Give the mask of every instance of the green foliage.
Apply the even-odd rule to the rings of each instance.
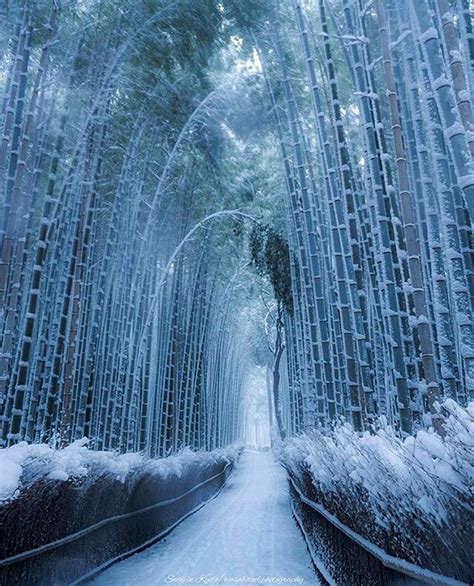
[[[267,0],[260,0],[258,3],[253,0],[224,0],[222,4],[226,18],[232,21],[239,33],[245,32],[247,30],[257,29],[269,16],[271,3]]]
[[[269,225],[256,224],[250,235],[250,248],[251,258],[259,275],[267,277],[271,283],[274,291],[275,296],[278,302],[282,303],[289,314],[293,314],[293,302],[291,284],[290,257],[288,244],[285,238],[284,238]]]

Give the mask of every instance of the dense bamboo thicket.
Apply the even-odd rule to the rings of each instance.
[[[251,30],[266,79],[286,180],[286,219],[291,258],[293,306],[284,319],[290,385],[286,403],[286,424],[294,431],[316,427],[325,429],[341,415],[358,430],[368,429],[380,414],[405,434],[427,424],[441,430],[443,417],[436,405],[448,397],[464,405],[474,394],[473,276],[472,271],[472,217],[474,205],[473,124],[472,108],[473,54],[472,4],[467,0],[293,0],[270,5],[268,19]],[[291,405],[303,406],[295,412]]]
[[[235,295],[229,280],[238,262],[238,233],[229,244],[223,232],[239,223],[236,214],[215,211],[236,204],[225,185],[225,142],[221,126],[223,110],[233,91],[226,86],[212,87],[209,65],[228,37],[223,11],[213,2],[67,2],[37,0],[2,4],[2,139],[0,147],[1,225],[0,301],[1,358],[0,362],[1,444],[5,446],[20,440],[66,442],[88,435],[98,449],[144,450],[151,455],[164,455],[186,445],[210,449],[233,442],[241,433],[241,390],[246,362],[233,306]]]
[[[186,445],[211,448],[231,442],[242,434],[242,391],[250,359],[269,368],[270,401],[281,436],[316,427],[327,431],[341,416],[359,431],[370,429],[380,415],[404,435],[431,424],[442,434],[443,414],[437,406],[447,397],[465,405],[474,395],[472,216],[474,212],[473,120],[474,38],[470,0],[319,0],[213,1],[20,0],[2,5],[0,187],[1,191],[0,328],[1,445],[21,440],[66,442],[87,435],[99,449],[144,450],[161,456]],[[264,298],[261,320],[269,316],[270,351],[261,349],[246,316],[268,281],[274,286],[274,302]]]

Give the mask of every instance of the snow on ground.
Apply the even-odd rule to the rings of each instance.
[[[116,586],[137,585],[156,586],[164,584],[223,584],[227,583],[302,584],[314,586],[318,583],[304,540],[291,515],[287,484],[285,473],[269,452],[246,451],[243,455],[230,479],[220,495],[181,524],[166,538],[154,546],[115,565],[98,577],[94,583],[104,586]]]

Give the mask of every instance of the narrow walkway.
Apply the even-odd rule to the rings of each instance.
[[[237,584],[241,583],[284,584],[301,584],[314,586],[318,584],[304,540],[291,515],[287,485],[284,472],[268,452],[246,452],[220,495],[181,524],[165,539],[141,553],[115,565],[98,577],[95,583],[103,585],[126,586],[156,586],[164,584]]]

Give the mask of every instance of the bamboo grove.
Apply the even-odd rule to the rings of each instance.
[[[442,414],[438,406],[447,397],[465,405],[474,395],[473,279],[472,270],[472,217],[474,204],[473,125],[472,113],[474,40],[472,24],[473,7],[469,0],[293,0],[272,5],[269,19],[250,32],[261,59],[286,179],[286,221],[291,257],[293,311],[286,312],[285,325],[289,385],[285,399],[286,424],[292,432],[317,427],[324,430],[342,416],[358,430],[370,429],[380,415],[403,434],[431,424],[442,433]]]
[[[220,157],[219,135],[211,122],[221,99],[206,79],[206,68],[220,42],[222,16],[211,1],[191,8],[189,2],[133,2],[119,11],[115,2],[27,2],[4,8],[3,25],[14,41],[4,48],[1,161],[2,253],[0,268],[1,322],[1,444],[6,445],[22,440],[64,443],[88,435],[97,449],[140,450],[163,456],[184,446],[210,449],[233,442],[241,433],[240,396],[245,364],[232,304],[234,294],[227,277],[233,266],[224,263],[226,244],[218,225],[232,226],[233,218],[211,213],[222,205],[221,178],[210,173]],[[222,417],[225,412],[233,412],[233,419]]]
[[[381,416],[404,435],[431,424],[442,434],[442,400],[450,398],[464,405],[474,396],[472,218],[474,211],[474,152],[473,97],[474,39],[471,0],[268,0],[262,1],[166,0],[16,0],[1,7],[0,275],[0,445],[5,446],[22,440],[66,443],[88,435],[96,448],[165,455],[184,446],[209,449],[237,440],[243,431],[245,381],[258,345],[246,320],[263,277],[274,285],[273,357],[262,358],[273,370],[273,404],[281,436],[316,427],[325,430],[343,417],[358,431],[368,430]]]

